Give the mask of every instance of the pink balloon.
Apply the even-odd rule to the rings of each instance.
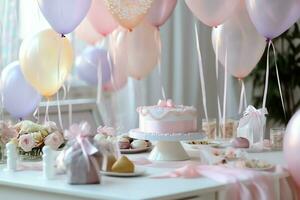
[[[265,38],[272,39],[280,35],[288,29],[299,19],[300,13],[300,0],[246,0],[247,9],[249,13],[251,19],[260,34],[264,36]]]
[[[118,27],[118,23],[115,21],[113,17],[107,9],[105,5],[104,0],[93,0],[92,3],[92,4],[87,16],[92,26],[94,27],[97,32],[104,36],[106,36],[109,34]]]
[[[229,19],[223,24],[217,27],[213,28],[212,35],[212,40],[214,51],[218,51],[218,58],[224,67],[225,65],[225,56],[227,50],[227,69],[229,73],[238,78],[243,78],[249,75],[259,61],[263,54],[266,44],[265,40],[256,30],[250,19],[246,10],[245,5],[242,5],[233,16]]]
[[[75,35],[80,39],[88,43],[89,44],[93,45],[99,42],[103,39],[103,36],[98,33],[92,26],[89,21],[85,18],[77,28],[75,31]]]
[[[233,14],[236,8],[239,4],[241,0],[185,0],[186,3],[188,7],[197,18],[205,24],[212,27],[217,26],[221,24]]]
[[[284,139],[284,148],[283,146],[284,157],[287,163],[288,169],[291,174],[291,175],[299,187],[300,187],[300,172],[299,168],[300,164],[300,155],[299,157],[300,149],[300,110],[298,110],[291,119],[288,124],[287,127]]]
[[[163,25],[167,20],[170,16],[175,8],[177,3],[177,0],[154,0],[154,1],[146,17],[146,20],[151,24],[154,26],[158,27]]]
[[[111,81],[103,86],[103,90],[109,92],[115,91],[120,89],[126,85],[128,76],[127,67],[127,56],[126,52],[127,44],[124,40],[125,35],[128,31],[122,28],[118,28],[110,34],[109,39],[109,51],[110,59],[112,62],[113,69],[111,70],[113,71]]]

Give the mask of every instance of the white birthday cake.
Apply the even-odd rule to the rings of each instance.
[[[197,109],[191,106],[177,105],[173,104],[172,100],[168,99],[170,100],[165,101],[163,100],[159,100],[158,104],[153,106],[147,106],[137,107],[137,111],[139,114],[139,131],[150,133],[190,133],[197,132]]]

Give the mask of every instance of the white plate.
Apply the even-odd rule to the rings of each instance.
[[[132,173],[122,173],[114,172],[100,171],[100,174],[108,176],[117,177],[132,177],[141,176],[145,174],[146,170],[143,168],[136,167],[134,172]]]
[[[153,146],[150,146],[150,147],[135,149],[120,149],[120,152],[123,154],[132,154],[146,152],[152,149]]]

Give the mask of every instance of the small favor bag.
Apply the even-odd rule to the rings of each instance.
[[[76,124],[72,125],[69,130],[65,131],[65,137],[69,139],[69,147],[66,151],[66,154],[64,160],[67,171],[68,183],[71,184],[100,184],[100,167],[102,164],[103,157],[99,149],[94,146],[93,141],[93,136],[95,135],[90,133],[90,126],[85,122],[78,125]]]
[[[265,130],[266,120],[266,116],[264,115],[268,114],[266,108],[257,109],[253,106],[249,105],[246,109],[243,115],[243,116],[239,121],[239,123],[237,131],[237,136],[247,138],[249,141],[251,146],[259,143],[263,145],[264,134]]]

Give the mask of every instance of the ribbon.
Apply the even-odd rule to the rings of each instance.
[[[244,81],[243,79],[239,79],[239,81],[241,84],[241,91],[240,95],[239,110],[239,114],[241,114],[243,109],[246,108],[247,104],[247,99],[246,94]]]
[[[98,149],[90,143],[89,138],[90,137],[94,136],[95,135],[91,133],[91,129],[90,125],[86,122],[83,122],[78,125],[79,124],[74,124],[70,126],[69,130],[66,130],[64,133],[65,138],[72,141],[73,143],[72,148],[76,149],[78,143],[82,151],[84,158],[85,159],[87,164],[88,170],[90,169],[90,165],[89,156],[90,156],[98,152]]]
[[[250,129],[252,129],[255,134],[263,133],[263,131],[266,119],[265,115],[269,113],[268,112],[266,108],[256,109],[254,106],[250,105],[246,108],[246,109],[244,113],[243,112],[243,117],[240,119],[238,128],[241,128],[247,125],[248,125]],[[261,138],[261,141],[263,141],[263,138]],[[263,137],[263,134],[260,136]]]
[[[156,42],[158,45],[158,53],[159,51],[158,56],[159,54],[158,63],[158,72],[160,83],[161,92],[162,96],[163,99],[166,100],[166,96],[164,86],[163,88],[162,77],[161,66],[162,48],[161,41],[159,33],[159,28],[155,33],[155,38]]]
[[[48,97],[47,100],[45,113],[44,122],[45,123],[49,121],[49,101],[50,101]]]
[[[198,58],[199,70],[201,86],[202,98],[202,100],[205,116],[207,123],[208,121],[207,102],[207,101],[205,85],[203,69],[202,57],[201,52],[199,41],[198,31],[196,22],[194,26],[195,28],[196,44],[197,48]]]
[[[100,134],[107,136],[116,136],[116,130],[114,128],[106,126],[99,126],[97,129],[97,133]]]
[[[226,104],[227,100],[227,77],[228,79],[227,74],[227,50],[226,48],[225,57],[225,64],[224,79],[224,86],[223,107],[223,119],[222,117],[223,123],[223,131],[224,137],[225,139],[226,131],[226,124],[225,126],[226,118],[226,108],[227,102]]]
[[[266,107],[266,103],[268,88],[269,77],[269,73],[270,63],[269,65],[270,59],[270,47],[272,47],[274,58],[274,60],[276,72],[277,81],[280,95],[281,101],[282,106],[285,118],[286,118],[286,114],[284,102],[282,93],[280,79],[278,70],[277,61],[276,51],[273,43],[271,39],[270,41],[268,38],[267,58],[266,73],[265,84],[263,100],[263,106],[261,107],[265,108]]]

